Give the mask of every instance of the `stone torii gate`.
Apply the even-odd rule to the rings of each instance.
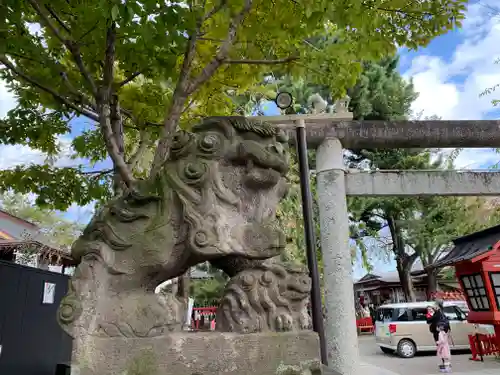
[[[287,132],[292,143],[296,143],[296,127],[305,127],[308,148],[317,149],[316,162],[317,185],[324,273],[326,320],[326,346],[329,367],[343,375],[357,375],[360,361],[357,340],[352,272],[349,244],[349,227],[346,196],[411,196],[448,195],[500,196],[500,172],[416,171],[370,171],[364,172],[346,170],[343,159],[343,148],[379,148],[383,149],[406,148],[500,147],[500,121],[487,120],[483,121],[352,121],[352,114],[344,111],[336,114],[274,116],[253,118],[276,124]]]

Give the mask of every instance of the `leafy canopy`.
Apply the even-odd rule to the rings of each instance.
[[[114,174],[92,174],[84,167],[59,168],[55,165],[23,166],[0,174],[0,189],[12,188],[22,192],[31,191],[38,195],[37,203],[63,209],[73,202],[83,204],[93,199],[108,199],[112,185],[116,192],[133,187],[134,179],[158,173],[168,153],[171,133],[179,126],[186,127],[197,117],[234,114],[235,105],[228,94],[242,93],[261,81],[262,75],[277,66],[294,77],[305,77],[308,82],[325,84],[335,96],[340,96],[354,83],[361,70],[361,61],[378,59],[401,46],[412,48],[425,45],[433,38],[459,25],[464,16],[466,0],[439,0],[411,2],[400,0],[327,0],[315,1],[295,0],[190,0],[179,2],[144,0],[50,0],[5,0],[0,3],[0,62],[3,66],[0,75],[19,99],[18,106],[1,121],[0,142],[6,144],[25,144],[54,156],[58,153],[58,141],[71,130],[70,117],[84,116],[92,121],[93,126],[73,140],[74,154],[98,162],[109,156],[113,163]],[[324,42],[316,46],[310,42],[319,39]]]

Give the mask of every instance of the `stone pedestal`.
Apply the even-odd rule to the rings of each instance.
[[[84,348],[76,343],[78,348],[86,352],[75,352],[72,374],[77,375],[213,375],[217,374],[232,375],[321,375],[318,334],[310,331],[285,333],[263,333],[245,334],[210,332],[202,333],[172,333],[165,337],[145,338],[95,338],[87,339]]]

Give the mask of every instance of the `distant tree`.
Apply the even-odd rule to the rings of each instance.
[[[190,284],[190,291],[189,296],[194,299],[197,305],[208,306],[217,306],[222,295],[226,284],[229,278],[221,271],[213,267],[209,263],[197,265],[197,269],[207,272],[211,277],[207,279],[191,279]]]
[[[409,246],[418,256],[427,272],[428,295],[437,291],[437,276],[442,270],[444,275],[449,275],[449,271],[429,268],[434,262],[452,248],[452,240],[456,238],[496,225],[500,224],[500,208],[497,202],[481,197],[423,197],[418,199],[418,205],[414,220],[408,220],[402,223]]]

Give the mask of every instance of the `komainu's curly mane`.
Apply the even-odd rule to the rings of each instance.
[[[217,329],[223,331],[231,331],[243,333],[248,333],[264,331],[286,331],[310,329],[311,322],[307,310],[310,288],[310,278],[305,270],[288,265],[269,263],[262,263],[240,273],[231,279],[226,288],[217,315]]]

